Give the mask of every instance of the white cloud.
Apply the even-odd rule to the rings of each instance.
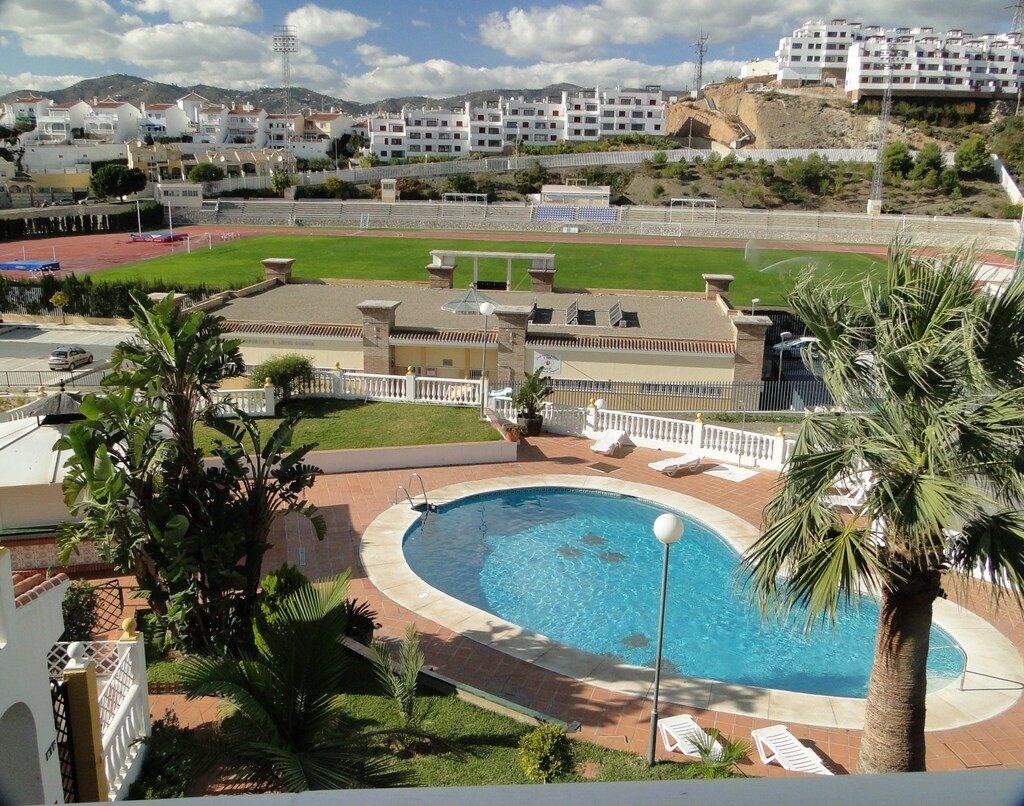
[[[431,27],[430,23],[425,20],[419,19],[412,19],[409,21],[412,26],[419,28],[429,28]]]
[[[140,19],[132,15],[120,14],[104,0],[48,0],[44,3],[37,0],[1,0],[0,5],[0,30],[12,31],[17,35],[22,51],[29,56],[77,57],[97,61],[108,60],[116,49],[119,35],[133,26],[142,24]]]
[[[365,65],[375,68],[394,67],[408,64],[412,61],[409,57],[397,54],[389,54],[382,48],[378,46],[367,44],[360,44],[355,49],[361,60]]]
[[[40,91],[63,88],[85,80],[86,76],[69,74],[65,75],[39,75],[28,72],[24,72],[12,75],[0,73],[0,92],[6,93],[17,90],[27,89]]]
[[[586,3],[565,3],[544,7],[534,6],[490,13],[479,26],[479,38],[489,46],[516,58],[535,58],[553,61],[596,56],[609,46],[650,43],[669,36],[688,43],[694,40],[699,28],[710,34],[710,46],[769,35],[782,37],[806,19],[848,17],[853,10],[840,0],[792,0],[786,3],[764,3],[759,0],[734,0],[730,4],[715,0],[602,0]],[[896,5],[888,0],[863,0],[856,7],[857,18],[865,23],[889,26],[928,25],[938,28],[968,28],[980,33],[1009,27],[1009,15],[996,0],[981,0],[970,5],[958,4],[937,5],[923,0],[907,0]]]
[[[335,93],[345,99],[367,102],[395,96],[416,95],[439,97],[501,87],[539,88],[553,83],[568,82],[586,86],[633,86],[653,83],[676,89],[689,88],[693,82],[694,66],[692,62],[669,65],[652,65],[628,59],[589,60],[566,62],[543,62],[525,66],[503,66],[483,68],[436,59],[420,62],[377,66],[361,75],[344,76]],[[705,81],[736,74],[742,65],[741,61],[710,60],[704,66]]]
[[[255,0],[137,0],[133,3],[129,0],[128,4],[140,13],[151,14],[167,13],[174,22],[195,21],[232,23],[236,24],[257,21],[262,17],[262,10]]]
[[[327,9],[313,3],[309,3],[290,12],[285,18],[285,23],[295,27],[298,38],[303,42],[320,47],[333,42],[360,38],[369,31],[379,26],[379,22],[342,10]]]
[[[208,77],[208,83],[215,84],[231,68],[227,66],[242,63],[259,64],[263,58],[271,58],[270,40],[238,27],[214,25],[201,22],[182,22],[138,28],[123,35],[117,55],[128,62],[153,69],[166,70],[191,66],[197,62],[223,65]]]

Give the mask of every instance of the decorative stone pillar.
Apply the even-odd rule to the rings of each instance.
[[[760,384],[763,375],[765,334],[772,323],[771,319],[765,316],[755,316],[740,315],[730,318],[735,330],[735,337],[734,381],[738,384],[734,391],[733,409],[738,410],[756,410],[760,396]]]
[[[496,376],[495,385],[506,385],[513,386],[522,380],[525,370],[525,343],[529,316],[533,306],[518,306],[502,305],[495,308],[495,315],[498,321],[497,336],[498,366]]]
[[[433,289],[452,289],[454,286],[453,278],[456,267],[454,263],[450,265],[444,265],[432,263],[426,266],[429,277],[429,287]]]
[[[724,296],[728,293],[731,283],[734,279],[734,275],[720,274],[703,274],[702,277],[705,282],[705,299],[709,300],[713,300],[720,296]]]
[[[538,267],[534,266],[527,270],[531,279],[531,291],[536,293],[543,292],[553,292],[554,288],[554,280],[555,268]]]
[[[363,356],[363,372],[384,375],[391,374],[390,335],[395,323],[395,313],[400,301],[366,300],[357,306],[363,316],[362,336]]]
[[[292,274],[292,266],[296,259],[286,258],[268,258],[261,261],[265,269],[265,280],[276,280],[283,285],[291,282]]]

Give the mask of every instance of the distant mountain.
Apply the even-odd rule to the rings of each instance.
[[[41,94],[59,103],[83,99],[87,101],[109,97],[134,103],[172,103],[190,92],[195,92],[218,104],[249,103],[272,112],[284,112],[284,88],[265,87],[253,90],[228,89],[207,85],[181,86],[157,82],[131,75],[114,74],[97,78],[87,79],[65,88],[46,90],[20,90],[0,96],[0,102],[31,93]],[[439,99],[420,96],[389,98],[370,103],[360,103],[332,97],[302,87],[293,87],[290,91],[290,107],[294,110],[310,108],[314,110],[336,108],[354,116],[379,110],[397,112],[405,105],[451,107],[463,105],[467,101],[476,104],[512,96],[542,97],[580,88],[575,84],[559,83],[536,89],[496,89],[469,93]]]

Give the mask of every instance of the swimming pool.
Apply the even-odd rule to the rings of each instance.
[[[442,592],[524,628],[585,651],[641,666],[653,666],[661,550],[650,529],[655,517],[667,508],[632,497],[558,487],[532,487],[465,497],[421,518],[406,532],[403,547],[406,562],[421,579]],[[863,597],[858,607],[843,612],[836,627],[823,626],[806,635],[799,619],[784,626],[764,619],[740,588],[736,551],[709,527],[679,511],[687,529],[682,540],[672,547],[663,669],[676,674],[773,689],[847,697],[864,697],[873,653],[877,605]],[[931,688],[945,685],[962,672],[962,654],[948,633],[935,626],[928,666]]]

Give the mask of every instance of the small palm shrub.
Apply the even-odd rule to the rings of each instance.
[[[545,724],[526,734],[520,740],[519,746],[521,764],[525,775],[530,781],[548,783],[573,772],[574,762],[571,743],[563,727],[553,724]]]
[[[373,653],[372,662],[374,674],[386,693],[393,699],[398,708],[403,727],[417,728],[422,720],[422,714],[416,714],[416,694],[419,671],[423,667],[425,660],[419,645],[419,638],[415,625],[409,625],[406,630],[404,639],[398,643],[398,654],[397,663],[393,664],[389,645],[383,641],[375,641],[370,645]]]

